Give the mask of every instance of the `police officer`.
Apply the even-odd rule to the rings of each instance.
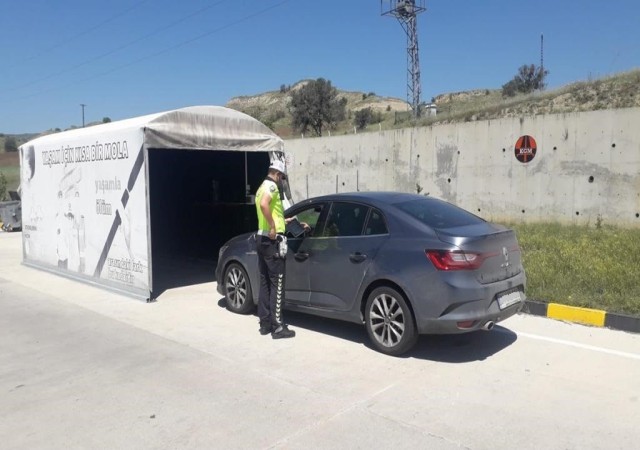
[[[260,334],[265,335],[271,333],[273,339],[288,338],[295,336],[295,332],[287,328],[282,319],[282,305],[284,294],[285,259],[279,253],[279,241],[285,232],[285,224],[284,209],[281,196],[282,189],[282,181],[286,176],[284,163],[275,159],[268,169],[268,175],[257,191],[255,199],[259,226],[257,241],[257,250],[259,262],[260,284],[258,311],[260,322]]]

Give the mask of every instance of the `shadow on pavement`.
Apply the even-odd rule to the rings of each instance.
[[[215,277],[216,261],[211,261],[199,260],[184,258],[175,259],[165,258],[155,258],[153,268],[153,278],[154,284],[153,297],[156,298],[169,289],[206,283],[215,281]]]
[[[484,360],[513,344],[517,339],[517,335],[508,329],[497,324],[492,331],[478,331],[469,333],[453,335],[424,335],[420,336],[414,348],[405,354],[399,357],[403,358],[411,358],[450,363],[461,363]],[[297,312],[285,311],[286,322],[293,328],[299,328],[313,331],[360,344],[373,351],[377,351],[370,343],[366,330],[364,326],[348,322],[324,318]],[[226,308],[226,300],[222,297],[218,302],[219,307]]]
[[[403,357],[409,357],[449,363],[461,363],[484,360],[508,347],[517,340],[517,335],[508,329],[497,325],[490,331],[482,331],[453,335],[422,335],[413,349]]]

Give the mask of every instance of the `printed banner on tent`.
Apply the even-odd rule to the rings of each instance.
[[[69,138],[66,132],[59,137],[49,136],[44,140],[37,139],[20,147],[24,261],[74,275],[93,278],[96,282],[131,291],[149,291],[149,264],[147,240],[146,189],[142,130],[134,129]]]

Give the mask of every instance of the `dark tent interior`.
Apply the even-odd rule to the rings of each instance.
[[[214,281],[215,265],[219,249],[223,243],[233,236],[257,229],[257,220],[253,195],[266,175],[269,164],[269,152],[246,152],[191,150],[149,149],[149,187],[152,251],[153,298],[168,288]]]

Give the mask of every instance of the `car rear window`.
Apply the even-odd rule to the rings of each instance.
[[[425,198],[412,200],[406,202],[396,203],[395,206],[426,225],[434,229],[442,229],[459,227],[477,224],[485,222],[483,219],[458,207],[443,201]]]

